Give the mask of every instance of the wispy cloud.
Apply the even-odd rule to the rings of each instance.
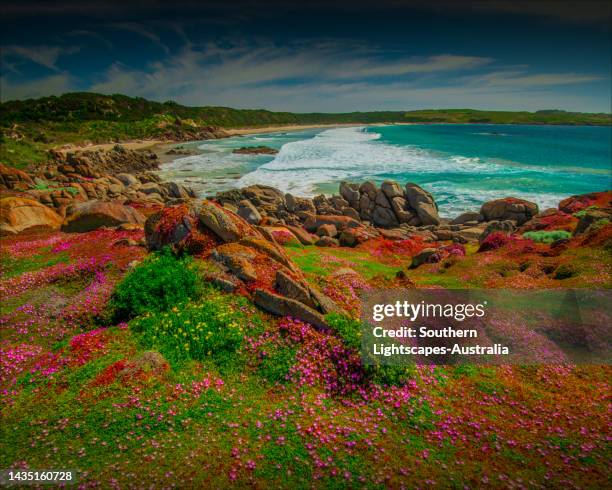
[[[482,85],[492,87],[506,87],[527,88],[551,86],[568,85],[584,83],[602,80],[603,77],[595,75],[571,73],[537,73],[531,74],[524,70],[513,70],[511,71],[496,71],[472,78],[471,82],[478,85]]]
[[[12,58],[29,61],[57,72],[61,71],[57,65],[58,59],[62,56],[74,54],[78,52],[80,48],[76,46],[60,47],[62,46],[30,46],[10,45],[2,48],[2,58],[3,62]]]
[[[165,60],[151,64],[148,70],[133,70],[115,63],[100,83],[94,85],[93,90],[108,91],[120,87],[126,90],[131,83],[131,88],[150,95],[159,91],[179,94],[188,89],[200,88],[204,91],[218,91],[228,87],[249,86],[254,87],[268,84],[318,82],[394,77],[469,70],[493,62],[491,58],[446,54],[428,57],[402,57],[390,59],[384,56],[384,52],[360,46],[347,46],[331,43],[322,43],[316,46],[299,45],[291,47],[280,47],[265,43],[255,47],[244,45],[224,46],[209,44],[199,47],[187,46],[178,54]]]
[[[66,33],[66,36],[71,37],[87,37],[95,40],[106,46],[109,49],[114,49],[114,45],[108,39],[96,32],[90,30],[82,29],[76,29],[78,30],[71,31]]]
[[[460,107],[520,109],[550,107],[599,111],[597,99],[586,92],[567,101],[558,88],[603,81],[605,77],[593,74],[569,72],[551,73],[534,70],[526,65],[504,66],[498,59],[462,53],[442,53],[429,56],[416,56],[377,47],[371,43],[325,40],[278,45],[268,41],[209,43],[195,43],[182,36],[184,43],[182,47],[140,69],[118,62],[112,63],[106,72],[96,75],[94,80],[80,83],[64,74],[24,84],[12,83],[5,77],[3,81],[3,100],[59,93],[76,89],[107,93],[122,93],[159,100],[173,100],[190,105],[223,105],[242,108],[263,107],[274,110],[308,111],[395,110],[429,107]],[[59,72],[56,61],[64,52],[59,48],[38,54],[37,62]],[[13,49],[11,54],[32,60],[33,52]]]
[[[176,55],[154,63],[144,70],[137,70],[115,63],[98,83],[92,85],[91,90],[108,93],[121,92],[159,99],[175,99],[186,104],[199,105],[209,104],[242,107],[264,107],[280,110],[336,110],[397,109],[428,105],[437,105],[445,99],[448,106],[454,97],[461,106],[480,95],[480,108],[485,102],[494,107],[508,96],[515,103],[517,98],[509,95],[521,90],[538,94],[530,100],[545,100],[547,95],[541,91],[557,86],[573,85],[601,80],[601,76],[572,73],[537,73],[524,66],[501,70],[491,58],[454,54],[442,54],[426,57],[389,56],[384,51],[365,45],[346,46],[331,42],[323,42],[315,46],[303,44],[279,47],[273,44],[222,46],[214,43],[196,47],[189,45]]]
[[[111,27],[122,30],[128,31],[134,33],[147,39],[160,48],[165,54],[169,54],[170,50],[168,46],[163,43],[159,35],[152,30],[142,24],[135,22],[120,22],[111,24]]]
[[[25,99],[51,95],[55,95],[75,90],[75,86],[71,77],[65,73],[60,73],[30,81],[17,83],[12,82],[4,76],[0,76],[0,92],[2,100]]]

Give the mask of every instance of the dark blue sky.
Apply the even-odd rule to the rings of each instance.
[[[610,1],[463,1],[387,0],[326,2],[318,0],[298,2],[214,1],[204,2],[78,2],[2,2],[1,33],[2,57],[1,100],[40,96],[78,90],[135,95],[157,100],[173,100],[190,105],[216,105],[298,111],[340,111],[430,108],[537,109],[557,108],[593,112],[611,112],[611,36]]]

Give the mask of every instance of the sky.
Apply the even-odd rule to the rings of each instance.
[[[510,1],[424,0],[351,0],[252,1],[235,0],[185,1],[8,1],[0,0],[0,96],[3,101],[82,91],[124,94],[194,106],[206,105],[302,112],[337,112],[439,108],[464,108],[510,110],[558,109],[589,112],[611,112],[611,57],[612,14],[609,1],[519,0]]]

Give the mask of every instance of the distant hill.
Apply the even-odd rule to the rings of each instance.
[[[224,107],[187,107],[172,101],[162,103],[118,94],[106,95],[91,93],[69,93],[63,95],[0,103],[0,162],[20,167],[45,161],[47,149],[61,144],[86,142],[99,143],[143,139],[186,140],[200,139],[208,127],[233,128],[309,124],[378,123],[469,123],[520,124],[612,125],[611,114],[573,113],[555,109],[532,112],[486,111],[467,109],[447,109],[404,111],[383,111],[340,113],[303,113],[275,112],[259,109],[236,109]]]
[[[278,124],[357,123],[400,122],[522,123],[541,124],[611,124],[611,114],[576,113],[559,110],[544,110],[533,112],[484,111],[468,109],[452,109],[401,111],[383,111],[340,113],[303,113],[275,112],[259,109],[235,109],[224,107],[187,107],[172,101],[162,103],[118,94],[106,95],[91,93],[69,93],[63,95],[32,99],[11,101],[0,103],[0,124],[47,121],[58,122],[85,121],[137,121],[162,115],[194,120],[205,124],[229,128]]]
[[[257,109],[235,109],[224,107],[187,107],[171,101],[162,103],[123,95],[104,95],[92,93],[70,93],[57,97],[53,96],[36,99],[9,101],[1,104],[0,123],[31,122],[50,121],[55,122],[88,121],[98,120],[105,121],[137,121],[163,115],[194,120],[204,124],[230,128],[250,126],[264,126],[282,124],[309,124],[347,122],[367,123],[372,122],[402,121],[405,111],[358,112],[342,114],[322,113],[313,113],[301,114],[285,112],[275,112]]]

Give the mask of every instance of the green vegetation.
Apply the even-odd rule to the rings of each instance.
[[[571,112],[560,110],[542,110],[534,112],[523,111],[519,112],[509,111],[487,111],[468,109],[440,109],[436,110],[428,110],[410,111],[405,113],[405,121],[417,123],[477,123],[500,124],[541,124],[564,125],[612,125],[612,115],[603,113],[598,114]]]
[[[213,126],[225,128],[260,127],[277,125],[367,123],[468,123],[525,124],[611,125],[611,114],[578,113],[555,110],[531,112],[484,111],[466,109],[455,109],[334,113],[296,113],[238,109],[223,107],[187,107],[171,101],[162,103],[118,94],[106,95],[91,93],[69,93],[63,95],[16,101],[8,101],[0,104],[0,161],[19,167],[44,161],[46,150],[59,144],[88,142],[99,143],[137,139],[174,139],[179,140],[196,139],[201,131]]]
[[[259,374],[272,383],[279,383],[284,384],[288,382],[290,370],[295,362],[297,347],[283,344],[279,345],[269,342],[264,351],[265,353],[258,368]]]
[[[51,253],[50,249],[46,249],[40,253],[29,257],[15,258],[7,254],[0,254],[0,270],[5,278],[18,276],[24,273],[38,270],[42,268],[50,267],[59,263],[67,263],[69,259],[68,254],[64,252],[58,253]]]
[[[131,329],[141,335],[140,340],[144,347],[158,349],[172,364],[187,360],[197,360],[202,361],[208,358],[221,366],[230,364],[235,361],[235,352],[241,347],[245,332],[245,327],[253,326],[256,319],[249,319],[240,308],[246,306],[247,302],[244,298],[221,294],[210,286],[204,290],[204,299],[185,303],[174,303],[172,308],[162,312],[149,313],[131,322]]]
[[[547,231],[542,230],[538,231],[532,231],[524,233],[523,236],[524,238],[532,240],[539,243],[552,243],[558,240],[567,239],[571,238],[571,233],[567,231],[563,230],[555,230]]]
[[[13,140],[9,138],[5,138],[0,144],[0,162],[7,164],[19,169],[25,168],[28,164],[32,163],[41,162],[46,160],[46,145],[30,141],[18,140]]]
[[[380,363],[381,357],[371,356],[371,364],[363,366],[366,374],[373,382],[383,385],[399,385],[403,384],[415,374],[414,365],[385,365]],[[329,325],[343,341],[346,346],[357,351],[361,351],[362,339],[362,331],[363,327],[360,321],[341,314],[331,313],[325,317]]]
[[[197,273],[191,265],[191,259],[187,257],[175,257],[168,248],[161,252],[152,255],[130,272],[116,288],[110,303],[110,307],[116,319],[126,319],[152,312],[161,312],[195,297],[199,293],[200,283]]]

